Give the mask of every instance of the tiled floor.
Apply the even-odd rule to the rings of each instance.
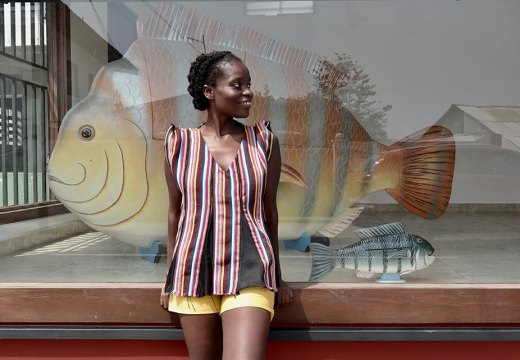
[[[428,221],[403,213],[363,213],[351,226],[331,242],[331,247],[340,248],[359,240],[352,231],[361,228],[374,226],[396,221],[401,221],[407,233],[417,234],[428,240],[435,249],[435,261],[428,268],[402,276],[409,283],[520,283],[520,213],[475,213],[471,214],[447,213],[438,220]],[[18,254],[0,258],[0,282],[162,282],[165,277],[165,265],[164,258],[158,265],[142,259],[136,247],[95,232],[63,240]],[[311,253],[284,249],[282,244],[280,252],[284,279],[288,281],[308,281],[311,267]],[[351,269],[336,269],[319,281],[326,282],[373,282],[374,279],[357,278]]]

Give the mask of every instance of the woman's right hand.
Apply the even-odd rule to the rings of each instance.
[[[160,305],[166,310],[168,310],[169,298],[170,294],[169,292],[165,292],[164,285],[161,289],[160,300]]]
[[[289,284],[280,279],[280,283],[278,287],[278,291],[275,296],[275,306],[277,307],[281,307],[285,306],[289,304],[293,301],[293,294],[292,289],[289,285]]]

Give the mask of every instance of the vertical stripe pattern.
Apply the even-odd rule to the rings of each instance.
[[[197,296],[197,286],[199,282],[201,262],[205,260],[203,250],[208,236],[213,236],[213,246],[210,252],[213,278],[204,280],[212,283],[212,295],[236,294],[240,262],[240,220],[243,212],[263,265],[264,282],[267,289],[276,290],[274,255],[264,218],[263,198],[265,191],[267,168],[273,141],[273,136],[266,121],[252,127],[246,126],[244,136],[234,160],[226,171],[219,167],[206,145],[199,129],[181,128],[170,127],[165,138],[165,151],[168,163],[182,195],[181,212],[172,266],[172,293],[178,296]],[[212,222],[212,233],[208,234],[210,222]]]

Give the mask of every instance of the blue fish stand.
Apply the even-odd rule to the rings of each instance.
[[[166,245],[158,241],[154,241],[149,247],[139,247],[139,252],[141,256],[141,258],[152,263],[158,263],[163,255],[166,255]]]
[[[330,239],[324,236],[319,236],[311,235],[307,233],[303,233],[301,237],[297,239],[283,240],[286,249],[297,250],[303,252],[309,252],[310,248],[309,246],[311,242],[320,243],[326,246],[330,246]]]
[[[381,283],[404,283],[407,282],[403,279],[401,279],[400,274],[396,273],[383,273],[377,280],[376,278],[376,282]]]

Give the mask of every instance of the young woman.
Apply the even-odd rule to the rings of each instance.
[[[292,301],[292,290],[282,279],[278,251],[278,216],[276,204],[276,195],[281,169],[281,160],[278,140],[270,130],[268,123],[260,123],[252,127],[242,125],[234,118],[247,118],[253,97],[249,70],[241,60],[230,52],[221,51],[201,55],[190,65],[188,89],[196,109],[207,112],[206,120],[198,129],[169,128],[165,141],[166,161],[165,172],[169,195],[167,281],[161,295],[161,304],[170,311],[178,314],[191,359],[263,359],[270,322],[274,314],[274,305],[282,306]]]

